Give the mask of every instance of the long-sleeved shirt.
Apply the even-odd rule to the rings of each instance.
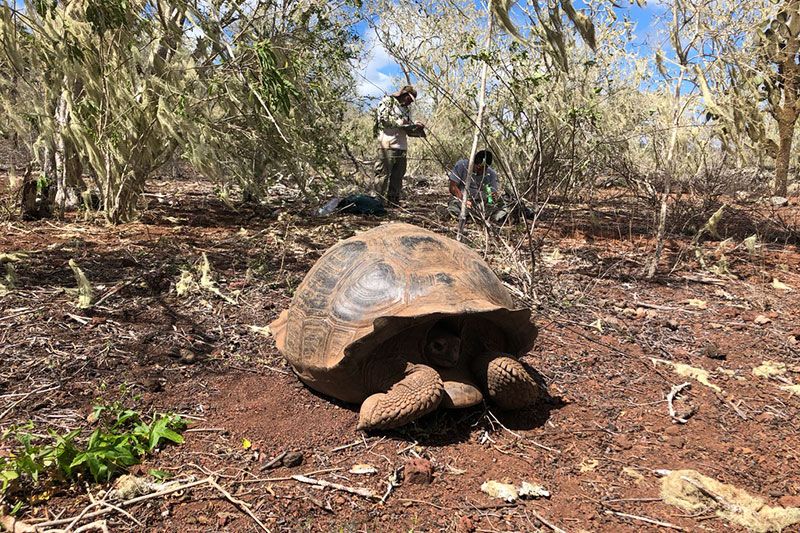
[[[407,150],[407,133],[399,126],[411,124],[411,116],[409,108],[401,105],[399,101],[391,95],[387,95],[381,101],[377,109],[378,140],[382,148],[401,150]]]
[[[484,190],[487,183],[491,189],[494,196],[498,193],[498,185],[497,174],[490,166],[486,166],[483,174],[479,174],[473,171],[473,175],[470,181],[470,199],[477,201],[482,201],[485,195]],[[457,162],[450,173],[449,179],[456,184],[462,192],[464,189],[469,163],[467,159],[462,159]]]

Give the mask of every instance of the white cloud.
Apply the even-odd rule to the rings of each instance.
[[[381,97],[385,94],[393,91],[397,81],[397,74],[400,69],[399,65],[395,62],[377,38],[374,30],[370,28],[363,35],[367,52],[365,59],[359,63],[355,67],[358,84],[357,90],[359,95],[367,97]]]

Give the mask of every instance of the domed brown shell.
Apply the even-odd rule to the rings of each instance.
[[[277,346],[304,382],[316,390],[346,401],[359,402],[369,393],[364,388],[361,367],[365,359],[373,355],[373,349],[381,343],[425,320],[458,315],[480,315],[494,322],[506,335],[511,352],[525,353],[532,347],[536,332],[527,309],[514,310],[512,299],[500,281],[478,254],[466,246],[451,239],[409,224],[394,223],[380,226],[340,242],[330,248],[313,266],[297,289],[291,304],[270,326]]]

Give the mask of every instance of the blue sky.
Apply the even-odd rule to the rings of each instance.
[[[369,51],[368,59],[359,70],[358,94],[370,98],[377,98],[394,90],[398,79],[403,75],[399,67],[375,38],[374,32],[367,27],[366,23],[362,23],[358,30],[365,40]],[[635,25],[636,40],[632,45],[632,50],[644,56],[651,56],[658,47],[659,43],[657,37],[659,26],[658,16],[665,12],[665,8],[656,0],[649,0],[645,7],[640,7],[635,4],[615,10],[621,21],[626,14]],[[577,9],[583,6],[583,2],[579,0],[575,3]]]

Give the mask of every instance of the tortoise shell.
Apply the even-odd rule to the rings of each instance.
[[[312,388],[345,401],[360,402],[370,393],[364,387],[361,370],[367,359],[380,356],[375,350],[383,343],[403,332],[411,332],[410,337],[426,335],[424,325],[430,326],[443,317],[478,317],[492,322],[505,337],[505,349],[515,355],[527,352],[532,346],[537,333],[528,309],[514,309],[511,297],[501,282],[479,255],[465,245],[427,230],[405,223],[392,223],[371,229],[334,245],[315,263],[297,289],[291,304],[270,326],[277,346],[302,380]]]

